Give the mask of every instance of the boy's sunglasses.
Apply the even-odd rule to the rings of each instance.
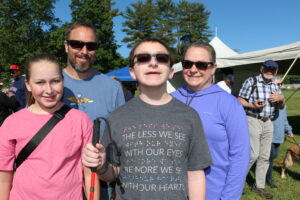
[[[85,45],[88,51],[92,51],[96,50],[98,46],[96,42],[85,42],[77,40],[67,40],[67,43],[74,49],[81,50]]]
[[[168,54],[160,53],[156,54],[142,53],[143,54],[138,54],[134,55],[133,59],[135,59],[135,57],[138,63],[146,63],[150,61],[152,57],[155,57],[157,62],[159,63],[166,64],[170,61],[170,55]]]
[[[184,69],[188,69],[192,68],[192,67],[195,63],[196,68],[200,70],[205,70],[210,66],[208,65],[212,65],[215,63],[211,62],[201,62],[203,61],[193,62],[188,60],[184,60],[180,62],[182,62],[182,65]]]

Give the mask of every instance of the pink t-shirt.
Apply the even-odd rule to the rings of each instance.
[[[13,186],[10,193],[10,200],[64,200],[82,200],[83,170],[81,160],[81,152],[86,143],[90,142],[93,128],[92,123],[86,114],[76,109],[71,109],[66,115],[64,119],[57,124],[46,137],[25,161],[21,165],[17,170],[13,179]],[[0,170],[8,171],[12,171],[15,158],[21,150],[37,132],[52,116],[52,114],[34,114],[25,108],[8,117],[0,128]]]

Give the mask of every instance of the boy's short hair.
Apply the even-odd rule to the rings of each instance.
[[[129,59],[129,67],[132,68],[134,67],[134,58],[135,54],[134,54],[137,47],[141,45],[143,43],[147,42],[158,43],[165,47],[167,49],[168,53],[170,56],[170,67],[172,67],[174,63],[173,53],[172,52],[166,43],[159,39],[155,38],[148,38],[143,40],[142,40],[135,44],[131,51],[130,50]]]

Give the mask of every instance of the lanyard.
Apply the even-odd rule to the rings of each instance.
[[[197,92],[196,91],[188,102],[188,98],[189,99],[188,93],[187,91],[186,104],[186,105],[190,106],[191,103],[195,96],[196,96]]]

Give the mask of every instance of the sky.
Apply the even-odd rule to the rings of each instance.
[[[206,10],[210,12],[208,23],[213,36],[211,39],[216,35],[230,48],[238,50],[239,53],[242,53],[270,48],[292,43],[300,40],[300,0],[214,0],[189,0],[189,2],[199,2],[205,5]],[[123,43],[120,41],[125,37],[125,33],[122,30],[122,23],[125,20],[119,16],[114,18],[114,33],[117,44],[121,46],[117,51],[124,57],[128,57],[130,49]],[[71,0],[58,0],[58,1],[55,7],[55,16],[61,19],[63,22],[71,20],[69,4],[70,4]],[[116,4],[112,7],[120,10],[118,11],[125,11],[126,7],[133,3],[137,2],[137,0],[112,0]],[[174,2],[178,2],[180,0],[174,0]]]

